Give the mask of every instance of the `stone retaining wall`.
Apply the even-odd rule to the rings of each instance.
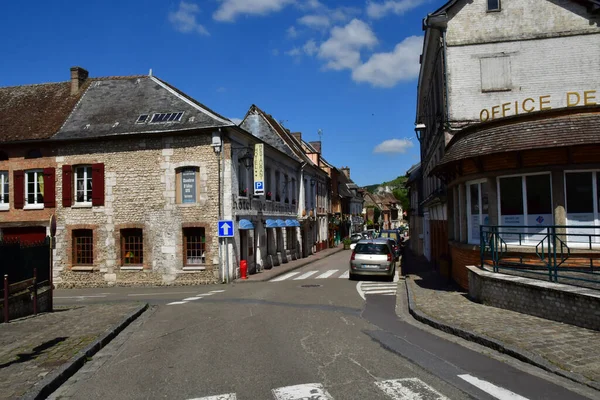
[[[475,301],[487,305],[536,316],[547,319],[596,330],[600,330],[600,293],[596,290],[508,275],[486,271],[474,266],[467,266],[469,282],[469,296]]]
[[[34,311],[33,306],[33,293],[28,289],[26,289],[9,297],[9,320],[12,320],[25,317],[33,314]],[[49,303],[48,301],[51,293],[48,286],[38,288],[38,313],[47,312],[49,309]],[[0,322],[4,322],[4,315],[3,302],[0,300]]]

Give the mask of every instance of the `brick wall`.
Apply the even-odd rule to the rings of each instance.
[[[468,282],[469,296],[473,299],[484,304],[574,325],[590,329],[600,330],[600,315],[598,311],[600,307],[600,300],[595,290],[513,276],[504,275],[481,270],[471,265],[468,269]]]
[[[480,265],[480,251],[478,247],[466,245],[454,242],[450,242],[450,246],[452,279],[464,289],[469,289],[468,271],[467,266],[472,265]]]

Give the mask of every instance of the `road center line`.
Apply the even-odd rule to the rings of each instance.
[[[496,398],[500,400],[528,400],[528,399],[513,392],[503,388],[481,379],[475,377],[468,374],[464,374],[462,375],[458,375],[458,377],[466,381],[472,385],[480,389]]]
[[[166,304],[169,305],[176,305],[185,304],[188,302],[186,301],[175,301],[177,302],[173,302]]]
[[[127,296],[133,297],[134,296],[146,296],[165,295],[184,294],[191,294],[196,292],[162,292],[160,293],[140,293],[128,294]]]
[[[80,296],[65,296],[59,297],[61,296],[56,296],[53,298],[58,299],[76,299],[95,298],[104,298],[108,296],[106,295],[84,295]]]

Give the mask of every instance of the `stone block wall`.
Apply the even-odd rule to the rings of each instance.
[[[26,317],[26,316],[33,315],[33,293],[28,289],[27,289],[13,295],[9,299],[9,320]],[[49,311],[49,306],[50,290],[48,286],[38,288],[38,313],[46,312]],[[4,322],[4,305],[2,301],[0,301],[0,322]]]
[[[600,330],[600,294],[595,290],[567,285],[489,272],[474,266],[468,266],[468,281],[469,295],[473,300],[488,305],[582,327],[596,330]]]
[[[469,289],[469,279],[467,266],[472,265],[480,265],[480,252],[479,247],[470,245],[463,244],[456,242],[450,242],[451,266],[451,273],[452,279],[464,289]]]
[[[59,148],[56,155],[57,237],[55,256],[55,281],[58,287],[72,287],[114,285],[146,285],[211,283],[217,281],[219,260],[217,227],[218,213],[218,157],[210,146],[211,135],[200,134],[164,137],[128,138],[117,138],[85,143],[72,143]],[[73,206],[64,208],[61,201],[63,188],[61,169],[63,165],[89,165],[95,163],[104,163],[105,192],[104,205],[83,207]],[[204,228],[206,237],[205,264],[193,271],[184,271],[183,228]],[[143,266],[138,270],[123,270],[120,244],[121,229],[136,228],[143,230]],[[93,229],[94,243],[94,262],[92,268],[75,266],[72,259],[72,230],[82,228]],[[193,167],[198,171],[196,181],[198,187],[196,203],[182,204],[177,198],[179,176],[177,170],[184,167]]]

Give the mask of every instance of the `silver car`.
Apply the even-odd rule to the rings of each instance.
[[[354,280],[359,276],[383,276],[387,277],[389,281],[393,281],[396,267],[396,258],[394,252],[393,245],[390,240],[386,238],[380,239],[365,239],[358,242],[351,255],[350,264],[349,279]]]

